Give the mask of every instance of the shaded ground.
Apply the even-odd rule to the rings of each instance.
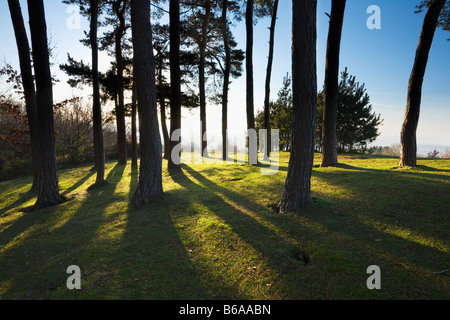
[[[107,184],[103,188],[86,191],[96,178],[89,167],[61,171],[60,176],[61,193],[72,200],[59,206],[25,214],[19,210],[34,203],[33,194],[29,193],[30,179],[22,179],[0,183],[0,298],[6,299],[450,299],[450,276],[440,271],[450,269],[450,160],[421,160],[417,169],[399,169],[397,159],[379,158],[342,157],[337,168],[314,168],[312,186],[316,203],[296,212],[282,215],[274,214],[271,208],[280,199],[287,170],[288,154],[281,154],[279,173],[271,176],[261,175],[261,167],[238,164],[183,165],[183,173],[171,176],[164,172],[164,198],[156,203],[134,211],[128,205],[137,184],[138,172],[131,172],[130,166],[107,165]],[[82,290],[70,291],[66,288],[67,268],[71,265],[79,265],[82,271]],[[366,289],[367,269],[371,264],[380,266],[382,274],[382,289],[374,291]]]

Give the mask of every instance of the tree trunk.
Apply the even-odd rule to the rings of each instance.
[[[265,88],[264,113],[264,117],[265,129],[267,129],[267,132],[265,136],[265,140],[264,159],[269,161],[272,146],[271,145],[271,136],[270,113],[270,89],[274,50],[275,27],[276,25],[278,6],[279,1],[275,0],[271,19],[270,34],[268,63],[267,70]]]
[[[50,69],[48,44],[44,5],[43,0],[28,0],[29,21],[30,25],[34,66],[36,83],[36,92],[38,135],[38,144],[39,174],[38,193],[37,200],[34,206],[35,211],[47,206],[55,205],[61,202],[59,191],[56,162],[55,149],[53,106],[52,79]]]
[[[21,73],[25,99],[27,117],[30,137],[32,155],[33,175],[32,190],[37,190],[38,186],[39,176],[38,147],[37,117],[36,94],[34,81],[32,71],[32,67],[30,53],[30,48],[20,5],[19,0],[8,0],[9,8],[14,29],[20,64]]]
[[[199,78],[200,111],[201,131],[201,146],[202,156],[207,153],[206,113],[206,82],[205,75],[206,53],[207,37],[208,29],[211,17],[211,0],[207,0],[204,19],[202,27],[202,39],[200,45]]]
[[[434,0],[428,9],[425,17],[416,53],[415,61],[409,81],[408,90],[406,112],[404,121],[401,132],[401,147],[400,166],[410,166],[415,167],[417,164],[417,148],[416,133],[419,120],[423,80],[428,60],[429,54],[438,22],[440,14],[445,4],[446,0]]]
[[[176,0],[170,0],[170,77],[171,81],[170,102],[171,117],[170,126],[170,137],[167,138],[170,146],[168,157],[168,171],[171,173],[181,171],[181,164],[177,162],[176,164],[172,156],[172,152],[179,142],[173,141],[170,139],[175,131],[181,129],[181,81],[180,58],[180,3]]]
[[[279,207],[280,212],[288,212],[293,211],[312,202],[310,187],[314,156],[314,149],[315,131],[317,119],[317,90],[316,47],[317,35],[316,22],[317,0],[304,0],[302,1],[293,1],[293,55],[292,64],[293,86],[293,118],[292,149],[284,191]]]
[[[227,133],[228,127],[228,96],[229,86],[231,67],[231,55],[229,43],[228,30],[228,23],[227,14],[228,4],[228,0],[223,0],[222,17],[222,32],[224,44],[225,52],[225,59],[224,80],[223,84],[222,107],[222,130],[223,162],[228,160],[227,144],[228,145]]]
[[[339,80],[340,47],[346,0],[332,0],[332,6],[328,37],[325,78],[324,95],[324,111],[323,118],[322,141],[322,167],[328,167],[338,164],[337,153],[337,108],[338,102]]]
[[[117,86],[118,102],[116,112],[118,152],[118,163],[124,166],[127,162],[126,130],[125,117],[124,90],[123,65],[122,40],[126,29],[124,13],[125,11],[127,0],[121,1],[119,0],[113,4],[116,15],[119,20],[119,25],[115,32],[115,55],[117,67]],[[119,7],[121,3],[123,7]]]
[[[131,132],[132,136],[131,161],[132,169],[137,169],[138,165],[137,144],[137,96],[136,87],[134,83],[133,82],[132,101],[132,106],[131,115],[132,127]]]
[[[97,36],[98,22],[98,0],[90,0],[91,12],[90,39],[92,51],[92,69],[93,91],[93,130],[94,152],[95,166],[97,171],[97,175],[95,185],[100,185],[104,183],[105,161],[104,146],[102,124],[102,117],[100,97],[100,91],[98,67],[98,40]]]
[[[248,0],[246,10],[246,31],[247,35],[246,50],[246,94],[247,126],[247,130],[255,129],[254,102],[254,89],[253,66],[253,41],[254,37],[253,24],[253,16],[254,4],[253,0]]]
[[[246,102],[247,120],[248,138],[247,142],[249,155],[248,160],[249,164],[256,164],[258,161],[258,148],[257,141],[253,141],[250,138],[250,131],[255,129],[254,100],[254,86],[253,63],[253,53],[254,31],[254,26],[253,22],[254,14],[254,1],[247,1],[246,14],[246,32],[247,36],[246,47]]]
[[[164,159],[170,160],[171,156],[171,144],[169,132],[167,127],[166,110],[165,96],[163,80],[163,56],[161,52],[159,56],[158,75],[159,92],[160,110],[160,114],[162,130],[164,141]]]
[[[133,207],[140,207],[161,198],[163,192],[162,181],[162,151],[157,112],[156,85],[155,80],[155,65],[152,42],[152,35],[150,19],[150,0],[131,0],[131,12],[132,34],[134,54],[134,71],[137,88],[139,119],[141,156],[140,172],[138,186],[132,200]]]

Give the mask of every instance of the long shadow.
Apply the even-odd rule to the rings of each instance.
[[[130,181],[129,198],[129,202],[131,202],[137,187],[138,183],[139,176],[139,172],[138,168],[131,168],[130,177]]]
[[[127,220],[123,240],[123,244],[111,257],[112,261],[120,259],[121,263],[114,262],[120,265],[120,288],[119,299],[158,300],[202,300],[210,298],[197,270],[180,238],[169,213],[167,202],[162,201],[137,209],[128,209],[127,214]]]
[[[94,221],[78,241],[80,248],[73,253],[79,260],[86,273],[85,279],[87,283],[80,294],[74,293],[67,293],[67,297],[79,297],[93,296],[108,299],[151,299],[155,300],[166,299],[203,299],[207,297],[195,270],[171,220],[166,205],[162,202],[142,207],[138,210],[128,207],[113,214],[104,215],[107,205],[116,201],[131,200],[138,182],[138,170],[130,170],[130,191],[126,195],[122,194],[114,195],[114,191],[122,179],[125,166],[116,166],[108,175],[106,179],[108,184],[99,190],[92,190],[86,202],[103,202],[94,215],[90,206],[92,217],[81,217],[85,210],[82,206],[72,220]],[[116,218],[125,221],[111,232],[119,231],[120,235],[113,238],[95,237],[99,227],[114,224]],[[67,229],[74,229],[74,225],[68,225]],[[75,234],[76,230],[70,231]]]
[[[367,169],[363,169],[349,173],[350,177],[340,178],[321,171],[314,171],[315,176],[331,184],[335,184],[348,191],[354,197],[333,199],[332,195],[330,200],[345,210],[353,211],[359,209],[361,217],[383,224],[383,223],[403,229],[409,229],[432,239],[437,237],[436,230],[424,228],[424,219],[423,214],[409,214],[413,209],[408,199],[418,200],[426,198],[420,194],[413,195],[408,193],[411,188],[418,190],[426,189],[425,181],[420,179],[421,173],[415,179],[401,171],[399,172]],[[334,219],[323,219],[316,215],[309,215],[311,220],[324,225],[335,232],[347,234],[354,238],[370,234],[374,237],[383,238],[391,242],[403,242],[409,250],[393,252],[398,256],[427,268],[430,268],[427,257],[443,261],[448,260],[448,254],[437,249],[402,237],[387,233],[363,223],[354,214],[343,214],[344,219],[350,219],[354,228],[350,230],[341,230],[339,222]],[[443,211],[440,215],[444,220],[445,205],[444,200],[440,199]],[[406,190],[398,190],[395,184],[405,186]],[[430,212],[428,218],[433,219],[439,218]],[[417,183],[423,183],[423,187],[413,187]],[[376,187],[367,186],[368,182],[372,182]],[[367,213],[367,206],[371,207],[371,214]],[[448,238],[448,233],[441,236]],[[398,203],[403,200],[403,204]],[[450,202],[447,207],[450,208]]]
[[[95,188],[90,190],[86,198],[81,205],[73,215],[69,222],[65,226],[65,232],[67,232],[69,236],[81,233],[77,240],[83,247],[87,245],[94,235],[100,224],[104,221],[103,214],[109,204],[114,202],[115,199],[114,194],[116,188],[123,176],[126,166],[117,164],[113,169],[111,169],[106,178],[106,184],[100,188]],[[78,220],[93,222],[87,229],[79,225]]]
[[[186,165],[182,167],[185,170],[204,185],[207,189],[214,190],[222,194],[228,198],[232,199],[236,199],[242,207],[252,212],[253,212],[255,207],[261,206],[261,204],[258,204],[249,200],[244,194],[240,194],[232,191],[210,180],[201,173]],[[245,172],[243,171],[242,176],[240,174],[237,179],[233,179],[232,181],[240,179],[238,178],[245,176]]]
[[[53,292],[65,285],[66,274],[59,272],[62,266],[66,268],[71,265],[78,265],[85,271],[90,268],[91,264],[95,264],[95,253],[89,251],[89,246],[99,227],[104,221],[103,213],[113,197],[115,187],[122,177],[125,167],[116,165],[109,173],[106,179],[109,183],[103,188],[92,190],[80,206],[76,207],[76,200],[71,201],[69,207],[60,206],[44,209],[38,212],[30,212],[23,215],[20,220],[0,235],[0,243],[6,244],[19,235],[34,225],[39,226],[39,236],[35,240],[32,235],[23,240],[16,246],[6,252],[7,260],[14,261],[20,258],[20,251],[32,252],[35,262],[20,273],[22,267],[20,264],[15,272],[10,274],[11,287],[3,294],[7,295],[11,292],[23,292],[28,296],[18,298],[48,299]],[[25,288],[15,287],[15,278],[20,276],[21,280],[17,285],[22,287],[25,282],[33,288],[40,288],[38,292],[33,292]],[[62,225],[53,230],[53,225],[63,221]],[[64,211],[68,210],[75,205],[75,212]],[[43,233],[43,226],[50,231]]]
[[[304,266],[305,261],[297,260],[302,254],[306,257],[307,253],[297,246],[283,238],[275,232],[264,225],[247,214],[229,204],[220,196],[215,193],[216,191],[231,199],[247,210],[254,213],[254,208],[258,206],[243,196],[219,186],[188,166],[182,166],[186,171],[201,183],[201,185],[194,183],[190,178],[185,175],[174,176],[174,181],[189,190],[192,197],[199,201],[227,223],[239,237],[262,254],[272,267],[276,269],[281,273],[288,269],[300,267]],[[202,201],[208,192],[208,201]],[[217,207],[222,207],[227,210],[217,210]]]
[[[333,167],[336,168],[337,168],[349,170],[366,171],[373,171],[373,169],[369,169],[360,167],[356,167],[351,165],[340,162]]]
[[[13,224],[8,229],[3,231],[2,233],[5,238],[10,240],[5,243],[7,243],[15,237],[23,232],[33,225],[33,223],[42,218],[42,216],[30,214],[28,214],[32,212],[24,211],[25,214],[20,218],[15,220]],[[30,200],[36,196],[36,191],[30,190],[22,195],[19,199],[9,206],[5,208],[0,211],[0,216],[13,208],[18,207],[22,205]],[[64,196],[75,190],[79,187],[85,182],[95,173],[90,172],[78,181],[72,186],[60,194]],[[11,228],[15,225],[15,228]]]
[[[411,168],[410,170],[401,170],[401,168],[397,166],[394,166],[390,168],[382,169],[377,169],[361,167],[354,166],[343,162],[342,161],[332,167],[341,169],[371,172],[377,173],[378,172],[394,172],[400,174],[405,174],[419,175],[426,178],[439,179],[450,179],[449,175],[442,174],[440,175],[433,173],[425,173],[418,170],[421,170],[427,172],[441,172],[443,173],[450,172],[450,170],[439,168],[434,168],[429,166],[423,165],[419,165],[415,168]],[[278,170],[279,171],[288,172],[288,166],[284,166],[280,164]],[[320,164],[313,165],[313,169],[321,168]],[[269,166],[259,164],[255,167],[267,167]],[[370,161],[370,158],[366,159]]]
[[[423,165],[422,166],[421,164],[416,167],[418,168],[425,171],[438,172],[450,172],[450,169],[434,168],[429,166]],[[447,159],[438,159],[433,161],[445,161],[449,163],[450,166],[450,161]]]
[[[435,168],[423,165],[418,165],[417,168],[418,168],[425,171],[436,172],[450,172],[450,169],[446,170],[448,169]]]
[[[60,194],[64,196],[72,192],[77,189],[82,185],[91,177],[96,173],[93,171],[89,171],[86,175],[77,181],[77,182],[67,189],[62,193]]]
[[[37,192],[34,190],[30,190],[20,196],[20,198],[15,201],[15,202],[0,210],[0,216],[1,216],[5,213],[14,208],[22,206],[24,204],[29,201],[34,197],[35,197]]]
[[[22,216],[14,220],[14,222],[4,230],[0,234],[0,243],[3,246],[7,246],[12,240],[18,236],[23,233],[36,223],[36,222],[41,221],[48,216],[48,212],[42,213],[42,211],[37,212],[24,212]]]
[[[308,217],[311,221],[324,226],[333,232],[339,234],[346,235],[354,239],[361,239],[361,236],[371,235],[375,238],[383,238],[385,242],[403,243],[404,245],[390,253],[400,258],[413,263],[419,266],[432,270],[432,263],[429,261],[448,261],[448,253],[423,244],[378,230],[369,225],[364,224],[354,216],[347,216],[346,219],[351,219],[352,228],[348,230],[342,230],[342,224],[336,221],[335,217],[330,219],[326,217],[315,214],[309,214]],[[192,168],[186,166],[184,169],[209,189],[211,188],[215,190],[229,198],[236,199],[242,206],[251,210],[254,204],[248,205],[248,199],[246,202],[244,197],[225,188],[217,185]],[[257,232],[258,236],[250,237],[244,232],[239,232],[239,223],[234,223],[232,218],[216,213],[230,223],[239,234],[245,234],[250,243],[258,245],[259,236],[267,236],[270,234],[262,230]],[[283,229],[281,220],[271,219],[271,223]],[[347,181],[343,187],[351,187],[356,192],[361,192],[358,186],[350,186]],[[316,172],[321,178],[325,179],[331,177],[326,173],[320,172]],[[345,206],[349,208],[353,206],[355,200],[348,200]],[[362,179],[367,173],[363,171],[351,173],[349,174],[361,175]],[[410,217],[405,217],[402,222],[410,221]],[[424,232],[416,225],[419,233]],[[263,252],[267,248],[257,248]],[[291,220],[293,224],[296,221]],[[374,239],[366,241],[372,241],[371,245]],[[369,195],[366,197],[374,197]],[[406,247],[408,249],[401,249]]]
[[[331,177],[342,175],[363,174],[371,174],[378,175],[391,174],[401,178],[419,178],[425,180],[446,180],[450,181],[450,175],[431,173],[432,172],[447,172],[447,170],[443,170],[429,167],[425,166],[418,166],[409,170],[403,170],[399,167],[395,167],[383,169],[376,169],[360,167],[353,166],[345,163],[339,163],[332,168],[335,168],[352,171],[357,171],[355,172],[348,172],[344,171],[340,172],[336,171],[331,173],[332,172],[325,172],[318,170],[313,170],[313,176],[317,176],[321,178],[326,178],[328,175],[328,180],[331,180]],[[287,167],[280,167],[280,171],[287,171]],[[313,167],[316,168],[320,168],[320,164]],[[423,171],[431,172],[429,173],[424,173]]]

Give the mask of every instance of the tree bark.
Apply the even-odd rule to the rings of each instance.
[[[125,17],[124,15],[127,3],[127,0],[119,0],[113,3],[115,14],[119,20],[119,24],[115,31],[115,55],[117,67],[117,88],[118,102],[116,112],[118,152],[118,163],[124,166],[127,162],[126,130],[125,117],[124,90],[123,63],[122,40],[126,30]]]
[[[228,140],[227,134],[228,126],[228,96],[229,86],[231,67],[231,55],[229,43],[228,30],[228,21],[227,16],[228,4],[228,0],[223,0],[222,17],[222,33],[224,45],[225,53],[225,59],[224,80],[223,84],[222,105],[222,131],[223,161],[228,161],[228,155],[227,148]]]
[[[211,0],[207,0],[205,10],[205,14],[203,23],[202,28],[202,35],[200,46],[199,77],[199,84],[200,106],[201,135],[202,157],[207,151],[206,111],[206,82],[205,75],[206,53],[207,37],[211,15]]]
[[[315,131],[317,120],[317,85],[316,52],[317,31],[316,22],[317,0],[305,0],[301,1],[293,1],[293,55],[292,64],[293,86],[293,120],[292,149],[284,191],[279,207],[280,212],[288,212],[293,211],[312,202],[311,191],[311,179],[314,157],[314,149]]]
[[[90,34],[90,38],[92,54],[92,69],[93,91],[93,130],[94,152],[95,166],[97,174],[95,185],[100,185],[104,183],[105,161],[104,146],[102,124],[102,117],[100,97],[100,89],[98,67],[98,39],[97,35],[98,25],[98,0],[90,0],[91,11]]]
[[[34,68],[35,72],[38,134],[38,144],[39,174],[38,193],[37,200],[34,206],[34,210],[38,210],[44,207],[55,205],[61,202],[59,191],[56,162],[54,130],[53,105],[52,80],[50,68],[47,34],[44,5],[43,0],[28,0],[29,21],[30,25]]]
[[[137,144],[137,95],[136,88],[135,84],[133,84],[132,99],[131,121],[132,121],[131,125],[132,127],[131,132],[132,136],[131,157],[131,163],[132,169],[137,169],[138,165]]]
[[[253,65],[253,50],[254,28],[253,21],[254,13],[254,5],[253,0],[247,0],[246,15],[246,32],[247,36],[246,49],[246,100],[247,122],[247,130],[255,129],[254,102],[254,88]]]
[[[152,35],[150,19],[150,0],[131,0],[131,12],[132,32],[134,55],[134,71],[137,88],[139,119],[140,137],[141,157],[140,172],[138,186],[132,200],[133,207],[139,207],[159,199],[163,195],[162,178],[162,151],[157,112],[156,85],[155,80],[155,65],[152,42]]]
[[[267,70],[265,88],[264,113],[264,118],[265,128],[267,132],[265,136],[265,140],[264,159],[267,160],[270,158],[271,148],[271,136],[270,113],[270,89],[272,70],[274,50],[274,46],[275,30],[277,17],[278,5],[279,1],[275,0],[271,19],[270,34],[268,63]]]
[[[249,164],[256,164],[258,161],[258,150],[257,141],[253,141],[250,139],[251,131],[255,129],[254,96],[253,53],[254,31],[254,0],[247,0],[246,15],[246,33],[247,37],[246,46],[246,103],[247,121],[248,137],[247,142],[249,155],[248,160]]]
[[[164,159],[168,160],[171,159],[171,144],[170,137],[167,125],[166,109],[164,85],[163,80],[163,56],[161,51],[159,55],[158,66],[158,76],[159,92],[160,110],[160,114],[162,130],[164,141]]]
[[[408,88],[406,112],[401,132],[401,146],[400,167],[407,166],[415,167],[417,164],[417,145],[416,134],[419,120],[422,91],[422,86],[428,60],[429,54],[432,44],[434,36],[438,23],[440,14],[445,4],[446,0],[435,0],[431,4],[426,13],[416,53],[415,61],[410,78]]]
[[[338,164],[337,153],[337,108],[338,102],[339,80],[340,47],[346,0],[333,0],[332,3],[331,15],[329,27],[325,73],[324,100],[323,128],[322,131],[322,167],[328,167]]]
[[[181,171],[181,164],[173,161],[172,152],[179,142],[175,141],[171,141],[170,137],[172,137],[174,132],[181,129],[181,78],[180,55],[180,3],[176,0],[170,0],[170,77],[171,81],[170,102],[171,117],[170,126],[170,136],[168,140],[170,147],[168,158],[168,171],[172,173]]]
[[[33,175],[32,190],[37,190],[38,186],[39,176],[38,147],[37,116],[36,94],[34,81],[32,71],[32,67],[30,53],[30,48],[28,38],[26,31],[20,4],[18,0],[8,0],[9,8],[14,29],[19,59],[23,85],[26,108],[27,117],[30,136],[33,171]]]

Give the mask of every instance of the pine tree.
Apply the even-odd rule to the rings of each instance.
[[[38,144],[38,132],[36,96],[35,85],[33,77],[29,43],[22,14],[22,11],[18,0],[8,0],[8,3],[14,30],[19,57],[23,90],[24,90],[24,94],[30,137],[32,153],[33,175],[32,190],[37,190],[39,177]]]
[[[133,41],[134,73],[137,92],[139,115],[140,144],[141,152],[141,161],[138,186],[132,200],[133,207],[139,207],[157,200],[161,197],[163,192],[162,181],[162,151],[157,112],[156,85],[155,80],[155,65],[152,41],[152,33],[150,19],[150,0],[131,0],[131,17]]]
[[[332,0],[332,4],[327,47],[326,69],[325,76],[325,84],[323,96],[324,98],[322,142],[322,167],[328,167],[338,164],[337,153],[337,115],[338,101],[339,79],[340,46],[346,0]]]
[[[317,31],[316,21],[317,5],[317,0],[305,0],[301,1],[293,1],[293,33],[292,37],[293,45],[292,69],[293,81],[293,128],[292,149],[290,157],[287,177],[282,198],[279,207],[280,212],[290,212],[308,204],[312,203],[311,190],[311,179],[314,157],[314,137],[317,119],[317,70],[316,53]]]
[[[34,206],[34,211],[45,207],[55,205],[61,202],[59,191],[56,162],[54,129],[52,79],[50,69],[48,42],[44,5],[43,0],[28,0],[28,11],[29,15],[33,58],[35,74],[36,91],[38,134],[39,183],[37,200]]]
[[[401,147],[400,166],[410,166],[415,167],[417,164],[417,146],[416,133],[419,121],[422,90],[422,86],[428,60],[429,54],[434,37],[435,31],[438,25],[440,16],[446,2],[446,0],[432,0],[421,3],[428,8],[424,21],[416,53],[416,57],[409,81],[405,116],[401,132]]]

